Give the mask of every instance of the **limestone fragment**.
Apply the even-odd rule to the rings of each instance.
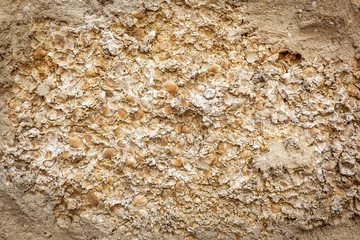
[[[183,162],[182,158],[176,158],[171,160],[171,164],[176,167],[182,167],[183,166]]]
[[[39,49],[38,47],[34,53],[34,58],[36,59],[40,59],[46,56],[46,51],[41,47],[39,47]]]
[[[350,96],[355,97],[359,99],[360,99],[360,92],[359,88],[354,85],[349,85],[348,90],[347,88],[347,92]]]
[[[134,206],[139,207],[144,207],[148,202],[148,198],[147,200],[146,196],[142,195],[137,195],[134,199],[132,203]]]
[[[174,82],[170,81],[166,81],[163,85],[166,91],[172,95],[176,95],[178,91],[178,87]]]
[[[111,159],[112,157],[116,156],[117,152],[118,151],[114,148],[104,148],[103,153],[103,157],[107,159]]]
[[[77,136],[69,138],[69,142],[70,146],[74,148],[78,148],[82,146],[83,143],[81,138]]]

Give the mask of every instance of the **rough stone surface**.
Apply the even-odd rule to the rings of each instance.
[[[4,1],[0,3],[0,110],[0,172],[0,237],[7,239],[318,239],[352,239],[359,235],[360,191],[359,139],[360,87],[359,82],[358,27],[360,1],[341,1],[346,7],[340,9],[338,1],[263,1],[123,1],[119,0],[57,1],[41,0],[37,1]]]

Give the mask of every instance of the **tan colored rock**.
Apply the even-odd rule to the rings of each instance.
[[[135,197],[132,203],[134,206],[138,207],[142,207],[146,206],[147,202],[148,204],[148,199],[143,195],[139,195]]]
[[[183,159],[181,158],[176,158],[171,160],[171,164],[176,167],[182,167],[183,165]]]
[[[119,113],[118,113],[120,118],[123,119],[125,119],[127,115],[127,111],[123,108],[121,108],[120,110],[119,108]]]
[[[347,89],[347,92],[350,96],[355,97],[359,99],[360,99],[360,92],[359,88],[354,85],[349,85]]]
[[[138,120],[140,120],[144,118],[145,114],[142,109],[139,109],[135,114],[135,118]]]
[[[184,181],[180,181],[176,183],[175,188],[177,192],[183,192],[185,190],[186,186]]]
[[[98,73],[92,69],[91,69],[87,71],[86,75],[90,77],[94,77],[98,76]]]
[[[111,159],[112,157],[116,156],[117,152],[118,151],[114,148],[104,148],[103,153],[103,157],[107,159]]]
[[[212,65],[208,68],[208,72],[212,74],[216,74],[221,72],[221,66],[220,66],[216,64],[213,65]]]
[[[36,59],[40,59],[46,56],[46,51],[41,47],[39,47],[34,53],[34,58]]]
[[[178,93],[178,89],[179,89],[177,85],[174,82],[170,81],[166,81],[163,85],[164,89],[169,93],[172,95],[176,95]]]
[[[169,115],[173,113],[173,110],[170,105],[166,105],[163,109],[164,113],[167,115]]]
[[[70,146],[74,148],[78,148],[82,146],[83,142],[81,138],[77,136],[71,138],[69,138],[69,142]]]

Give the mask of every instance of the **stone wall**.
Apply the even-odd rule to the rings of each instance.
[[[79,20],[69,20],[75,13],[59,16],[35,3],[18,3],[18,20],[25,26],[21,54],[3,47],[2,112],[2,145],[0,149],[1,189],[6,203],[13,199],[24,216],[43,225],[46,230],[36,227],[30,228],[33,233],[29,238],[72,239],[277,239],[311,235],[312,229],[356,220],[360,210],[359,120],[360,106],[359,62],[356,56],[356,47],[342,55],[342,59],[328,57],[324,51],[310,53],[293,45],[275,43],[273,36],[263,34],[263,27],[254,25],[253,3],[235,1],[146,1],[116,8],[116,1],[79,1],[76,11],[80,11]],[[320,3],[310,2],[305,8],[321,8]],[[3,237],[10,240],[12,235],[3,229]],[[10,20],[9,29],[15,28]]]

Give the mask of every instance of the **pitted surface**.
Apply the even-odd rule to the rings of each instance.
[[[7,126],[11,124],[14,142],[6,145],[2,151],[0,167],[5,174],[0,177],[6,186],[16,186],[26,203],[43,209],[58,228],[75,232],[84,224],[95,230],[73,236],[82,239],[92,236],[107,239],[133,239],[166,238],[207,239],[270,238],[279,232],[279,226],[287,225],[297,229],[310,230],[316,227],[335,224],[357,216],[360,210],[358,189],[359,175],[359,138],[358,121],[360,106],[359,66],[356,61],[329,60],[320,55],[310,60],[303,57],[302,53],[279,49],[259,34],[246,17],[248,9],[246,4],[198,2],[145,2],[142,7],[116,17],[84,15],[85,22],[67,26],[52,19],[33,19],[29,29],[29,56],[23,61],[18,60],[10,75],[11,83],[6,89]],[[32,8],[24,6],[22,13],[25,17]],[[47,237],[57,237],[49,233]]]

